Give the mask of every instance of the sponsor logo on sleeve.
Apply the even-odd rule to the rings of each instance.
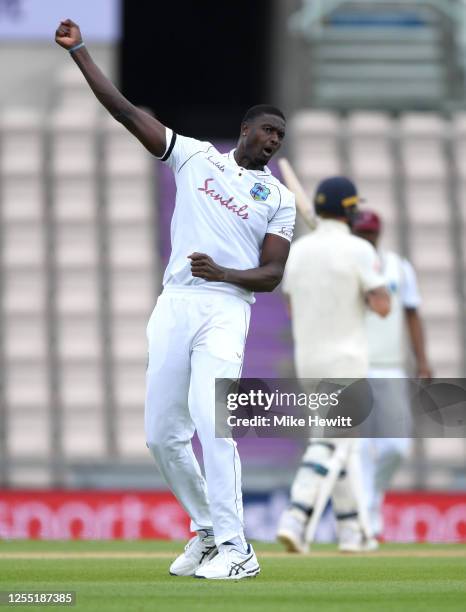
[[[288,227],[282,227],[278,233],[291,240],[293,236],[293,229]]]

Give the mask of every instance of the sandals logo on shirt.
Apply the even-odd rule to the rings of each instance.
[[[270,193],[270,189],[268,189],[265,185],[258,183],[257,182],[251,190],[250,193],[252,197],[255,201],[266,201]]]

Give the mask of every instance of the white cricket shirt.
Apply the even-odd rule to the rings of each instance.
[[[177,190],[175,210],[171,221],[171,236],[172,252],[163,279],[164,287],[178,287],[222,291],[239,296],[251,303],[255,300],[252,292],[229,283],[207,281],[192,276],[189,255],[194,252],[206,253],[220,266],[234,269],[245,270],[259,267],[263,239],[267,233],[275,234],[291,242],[293,234],[296,213],[294,195],[275,178],[267,167],[262,170],[248,170],[238,166],[232,151],[227,154],[220,154],[211,143],[181,136],[167,129],[167,150],[161,159],[169,165],[174,173]]]
[[[405,322],[405,308],[418,308],[421,302],[415,272],[411,264],[405,259],[390,251],[379,251],[382,268],[381,270],[391,297],[391,307],[389,315],[384,318],[379,317],[374,313],[368,311],[366,319],[369,347],[369,359],[371,368],[403,368],[405,360],[404,340]]]
[[[348,226],[343,222],[327,219],[320,219],[316,230],[293,243],[285,272],[283,291],[290,295],[296,368],[299,378],[350,378],[367,376],[369,359],[365,323],[366,306],[365,301],[366,292],[385,285],[385,281],[380,272],[380,263],[375,249],[366,241],[351,234]]]

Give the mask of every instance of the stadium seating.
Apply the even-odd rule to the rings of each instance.
[[[354,112],[346,119],[346,147],[347,171],[355,180],[362,198],[379,211],[384,223],[383,238],[384,246],[398,248],[396,227],[399,222],[396,206],[393,179],[395,172],[395,166],[392,153],[392,145],[391,136],[393,128],[393,123],[389,116],[383,113],[369,112]]]
[[[155,302],[154,298],[159,284],[159,267],[155,232],[156,222],[153,181],[146,179],[153,176],[155,170],[152,159],[127,131],[110,117],[106,117],[104,124],[103,182],[106,202],[112,203],[107,208],[109,291],[109,307],[112,324],[112,338],[114,369],[115,407],[117,446],[123,457],[148,458],[145,446],[141,411],[144,393],[147,345],[145,330],[148,318]]]
[[[367,206],[380,213],[384,224],[382,246],[405,254],[415,266],[423,300],[422,307],[429,356],[436,377],[461,377],[464,373],[465,351],[463,330],[466,308],[461,292],[461,279],[466,279],[466,248],[464,240],[466,231],[466,113],[459,113],[448,120],[434,113],[406,113],[397,118],[387,113],[355,111],[342,118],[337,112],[299,111],[292,120],[292,157],[298,173],[307,190],[312,194],[318,181],[326,175],[344,171],[355,180]],[[425,472],[426,484],[444,489],[453,483],[448,466],[464,464],[465,440],[428,440],[418,440],[417,450],[422,449],[423,458],[432,469]],[[397,485],[410,487],[416,476],[414,460],[398,477]],[[440,454],[444,463],[436,468]],[[322,157],[318,152],[322,145]]]
[[[150,460],[145,449],[143,427],[144,384],[146,361],[145,324],[154,305],[160,278],[154,208],[154,165],[152,159],[121,126],[104,115],[77,71],[71,66],[58,75],[57,105],[47,116],[35,110],[16,108],[1,112],[0,193],[2,246],[1,326],[4,343],[6,419],[9,458],[22,461],[10,470],[13,483],[53,483],[56,479],[50,464],[51,453],[59,450],[67,462],[103,460],[110,454]],[[58,439],[52,440],[54,409],[61,415],[54,425]]]
[[[337,1],[331,2],[303,2],[303,8],[292,16],[292,27],[295,34],[300,34],[308,43],[300,52],[304,66],[297,72],[304,81],[300,85],[308,104],[318,108],[356,109],[373,108],[396,110],[407,108],[437,108],[446,100],[453,96],[456,88],[455,79],[460,58],[455,54],[454,44],[445,45],[445,40],[451,40],[453,28],[439,6],[446,5],[442,10],[453,19],[453,2],[366,2]],[[458,15],[464,8],[458,7]]]
[[[57,482],[50,458],[59,451],[70,465],[86,465],[120,457],[121,461],[151,462],[144,444],[143,410],[146,351],[145,326],[155,300],[161,277],[157,231],[155,172],[152,159],[117,122],[103,114],[72,71],[60,76],[58,103],[47,117],[29,109],[3,110],[0,117],[1,145],[0,157],[1,265],[2,269],[0,335],[4,340],[0,357],[5,364],[5,389],[8,453],[15,462],[10,476],[15,485]],[[293,161],[307,190],[312,193],[321,177],[344,172],[353,177],[368,205],[380,213],[384,223],[384,246],[405,252],[416,266],[421,289],[429,352],[437,376],[460,376],[464,350],[461,329],[463,319],[458,280],[466,271],[466,250],[458,244],[458,219],[463,238],[466,231],[466,115],[459,112],[451,121],[434,114],[410,113],[397,118],[381,112],[354,112],[344,117],[335,112],[300,111],[290,123]],[[425,444],[425,456],[448,453],[445,444]],[[404,477],[408,486],[412,478],[406,471]]]
[[[405,113],[398,120],[385,113],[363,112],[350,113],[345,120],[334,114],[317,111],[301,111],[292,121],[294,163],[307,189],[312,192],[318,179],[341,169],[354,178],[368,206],[379,212],[384,222],[384,245],[401,252],[406,245],[406,256],[411,259],[417,270],[424,302],[423,312],[427,334],[429,351],[436,376],[460,376],[463,356],[460,312],[464,306],[460,300],[456,280],[461,272],[458,268],[453,231],[453,208],[455,204],[451,199],[452,171],[448,162],[447,143],[453,142],[458,160],[459,176],[465,166],[463,158],[463,143],[466,133],[466,118],[461,114],[451,122],[433,113]],[[323,159],[331,162],[315,164],[319,156],[319,146],[323,143]]]

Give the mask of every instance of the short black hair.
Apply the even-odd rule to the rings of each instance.
[[[267,114],[271,115],[275,115],[281,118],[286,122],[285,116],[281,110],[274,106],[265,104],[260,104],[252,107],[247,110],[243,118],[242,123],[246,123],[255,119],[260,116]]]

